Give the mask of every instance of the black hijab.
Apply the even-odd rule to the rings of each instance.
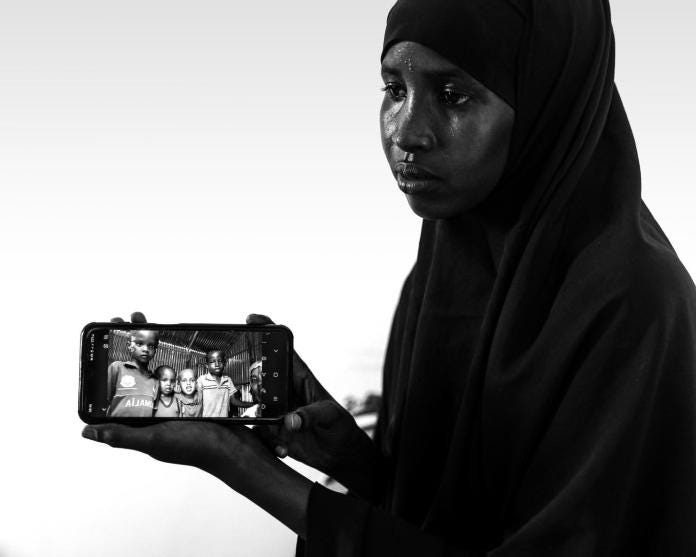
[[[388,484],[382,497],[383,510],[365,510],[356,550],[345,555],[488,554],[496,556],[696,555],[696,299],[692,282],[667,239],[640,199],[640,173],[634,140],[614,82],[614,44],[608,3],[604,0],[399,0],[389,14],[383,54],[394,44],[407,39],[426,45],[462,67],[516,108],[515,127],[506,171],[494,194],[478,209],[479,216],[506,214],[505,246],[500,263],[492,262],[477,220],[424,221],[416,264],[405,283],[394,320],[384,368],[384,401],[377,440],[388,460]],[[344,517],[334,498],[333,522],[339,525]],[[310,547],[312,514],[325,503],[315,495],[310,514]]]

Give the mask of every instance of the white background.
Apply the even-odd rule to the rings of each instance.
[[[141,310],[156,322],[242,322],[248,312],[266,313],[294,330],[297,349],[337,398],[378,390],[380,368],[391,317],[402,281],[415,257],[420,224],[395,186],[382,155],[378,134],[379,60],[384,21],[392,0],[261,2],[130,0],[0,1],[0,213],[2,388],[0,410],[0,556],[185,555],[290,556],[295,538],[284,527],[201,471],[158,463],[143,455],[83,441],[76,411],[79,331],[85,323]],[[693,222],[695,130],[693,5],[684,1],[614,0],[613,5],[617,47],[617,79],[637,140],[644,178],[644,196],[689,270],[696,271],[696,226]]]

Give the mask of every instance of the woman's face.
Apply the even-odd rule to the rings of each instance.
[[[505,166],[514,119],[514,110],[504,101],[477,81],[465,71],[430,49],[418,43],[406,41],[391,46],[383,61],[382,72],[385,93],[380,112],[382,145],[400,189],[404,192],[413,211],[425,219],[453,218],[471,210],[488,197],[497,184]]]

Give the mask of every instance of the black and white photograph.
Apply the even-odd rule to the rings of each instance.
[[[682,557],[696,555],[696,205],[695,5],[682,0],[323,0],[250,2],[158,0],[0,0],[0,300],[5,379],[0,414],[1,464],[0,557],[294,557]]]
[[[146,329],[124,330],[113,328],[101,340],[100,352],[94,360],[95,364],[83,372],[94,375],[94,389],[87,393],[92,416],[115,418],[263,418],[265,406],[265,396],[263,363],[269,357],[264,354],[267,342],[263,333],[238,330],[156,330]]]

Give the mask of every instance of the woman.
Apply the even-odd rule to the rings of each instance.
[[[382,143],[398,184],[413,210],[424,219],[417,261],[404,286],[394,320],[385,363],[383,403],[376,441],[370,441],[296,358],[296,387],[305,405],[286,417],[283,429],[256,434],[205,424],[169,423],[138,430],[117,426],[87,427],[85,435],[115,446],[139,449],[163,460],[200,466],[273,514],[299,534],[305,555],[690,555],[696,553],[696,381],[696,301],[693,284],[640,197],[640,175],[634,140],[613,79],[614,42],[606,1],[550,2],[546,0],[399,0],[389,14],[382,56],[385,96],[381,112]],[[336,494],[314,485],[273,457],[267,445],[331,474],[353,492],[354,497]]]

